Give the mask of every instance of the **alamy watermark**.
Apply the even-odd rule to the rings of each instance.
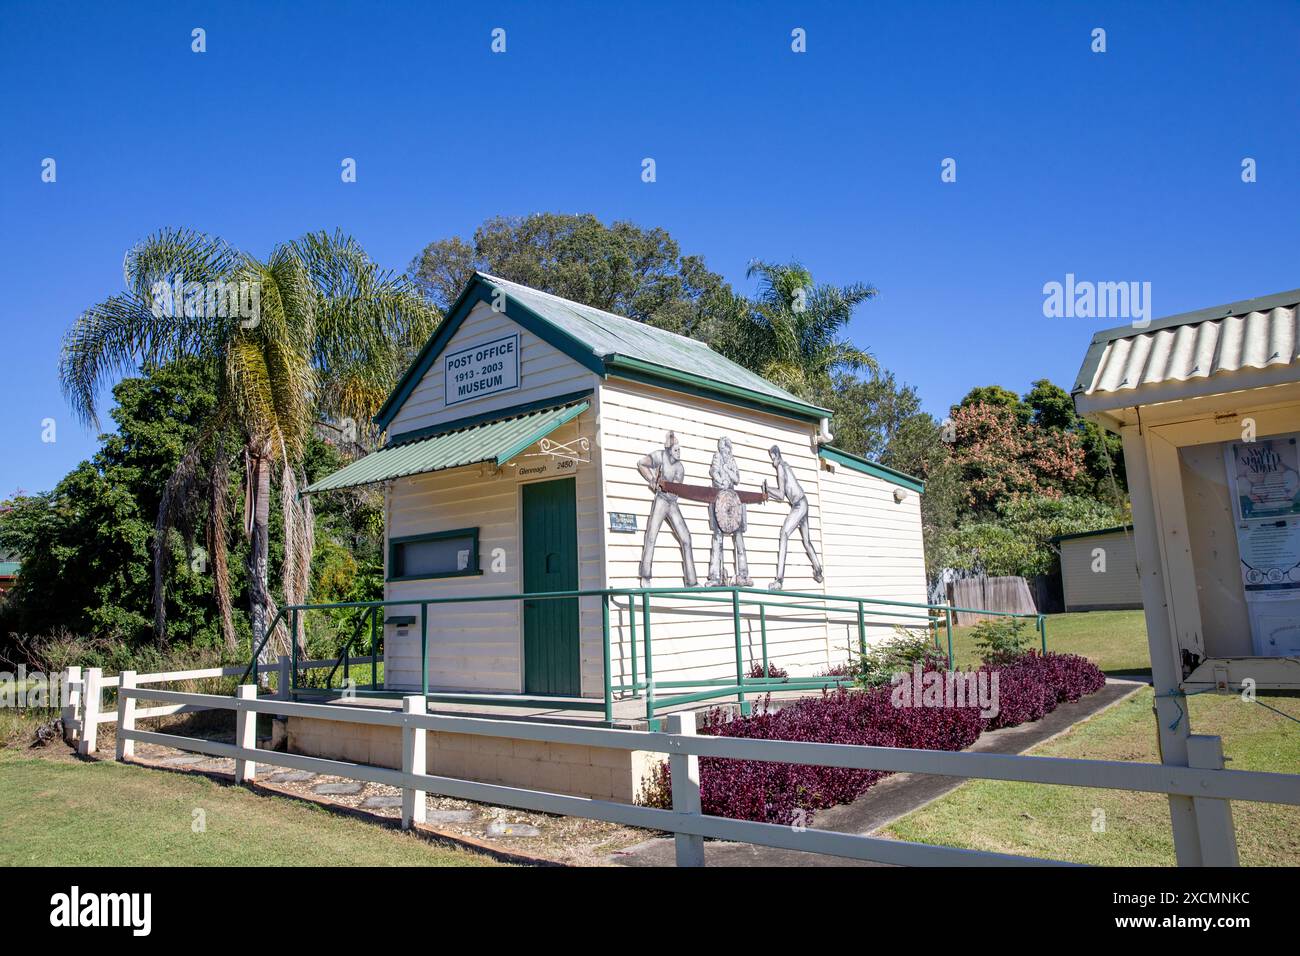
[[[921,662],[916,662],[911,673],[899,672],[892,676],[891,704],[897,708],[925,707],[932,708],[977,707],[982,718],[993,718],[999,713],[999,675],[996,670],[960,671],[924,671]]]
[[[1067,273],[1064,282],[1050,281],[1044,284],[1042,291],[1044,296],[1043,315],[1049,318],[1101,318],[1132,321],[1134,328],[1145,328],[1150,324],[1152,315],[1151,282],[1096,282],[1076,279],[1074,273]]]
[[[153,283],[151,313],[156,318],[175,318],[181,315],[190,318],[239,318],[242,328],[254,328],[260,323],[260,281],[227,281],[223,280],[207,282],[187,281],[182,275],[173,277],[170,282],[160,281]]]
[[[0,708],[37,709],[67,706],[67,684],[59,674],[49,675],[39,672],[28,673],[25,666],[20,665],[16,674],[8,671],[0,672]]]

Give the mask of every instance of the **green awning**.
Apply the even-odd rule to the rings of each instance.
[[[305,489],[307,494],[378,483],[398,478],[490,461],[500,466],[589,408],[587,400],[575,403],[536,411],[502,420],[488,422],[425,438],[375,452],[356,461]]]

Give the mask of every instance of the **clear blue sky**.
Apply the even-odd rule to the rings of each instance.
[[[873,281],[882,295],[859,310],[850,332],[940,414],[973,385],[998,383],[1020,391],[1041,375],[1069,387],[1093,331],[1116,321],[1043,318],[1043,284],[1071,274],[1098,281],[1151,281],[1156,316],[1300,286],[1300,3],[1168,3],[624,4],[262,3],[0,3],[0,383],[0,494],[47,489],[95,447],[94,435],[74,421],[56,383],[59,337],[83,308],[121,289],[121,255],[135,240],[169,223],[203,229],[259,254],[310,229],[343,227],[385,265],[401,270],[427,241],[470,231],[488,216],[558,209],[661,226],[742,289],[747,260],[800,258],[821,282]],[[358,160],[358,183],[340,182],[342,157]],[[507,54],[489,52],[492,28],[507,29]],[[208,53],[191,53],[191,28],[206,28]],[[1258,183],[1241,183],[1242,158],[1257,159]],[[791,53],[790,30],[806,29],[808,53]],[[40,182],[43,158],[57,159],[57,184]],[[1107,30],[1107,53],[1090,52],[1092,28]],[[939,181],[944,157],[957,159],[957,183]],[[641,182],[641,159],[657,160],[658,182]],[[57,420],[57,442],[41,442],[42,419]]]

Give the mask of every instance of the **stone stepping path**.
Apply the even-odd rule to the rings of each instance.
[[[316,778],[316,774],[306,771],[287,771],[274,774],[268,778],[271,783],[281,783],[302,782]]]
[[[486,829],[486,834],[490,837],[536,837],[541,835],[540,830],[536,827],[528,824],[512,823],[501,821],[493,821]]]
[[[181,767],[188,766],[204,762],[209,759],[207,756],[199,754],[180,754],[161,759],[159,763],[168,766]]]
[[[458,824],[471,823],[475,818],[475,812],[468,810],[442,810],[430,808],[426,810],[426,822],[432,824]]]
[[[321,795],[357,795],[363,790],[363,783],[353,781],[349,782],[321,783],[313,787],[314,792]]]
[[[259,764],[258,779],[274,784],[289,784],[287,789],[308,798],[312,795],[332,798],[346,806],[368,810],[390,819],[399,813],[402,805],[402,795],[391,788],[304,771]],[[444,798],[429,793],[426,802],[426,824],[436,827],[445,827],[450,832],[507,843],[522,840],[537,841],[535,846],[543,846],[553,835],[549,825],[536,820],[530,823],[509,821],[503,818],[506,808],[460,809],[448,808]],[[162,766],[181,771],[233,771],[235,762],[232,758],[212,756],[159,747],[153,752],[146,751],[140,755]]]

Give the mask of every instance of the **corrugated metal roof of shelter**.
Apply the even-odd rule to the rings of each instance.
[[[1085,394],[1111,393],[1174,381],[1182,382],[1250,368],[1257,369],[1300,364],[1300,289],[1172,316],[1154,321],[1146,329],[1126,325],[1095,334],[1072,391]]]

